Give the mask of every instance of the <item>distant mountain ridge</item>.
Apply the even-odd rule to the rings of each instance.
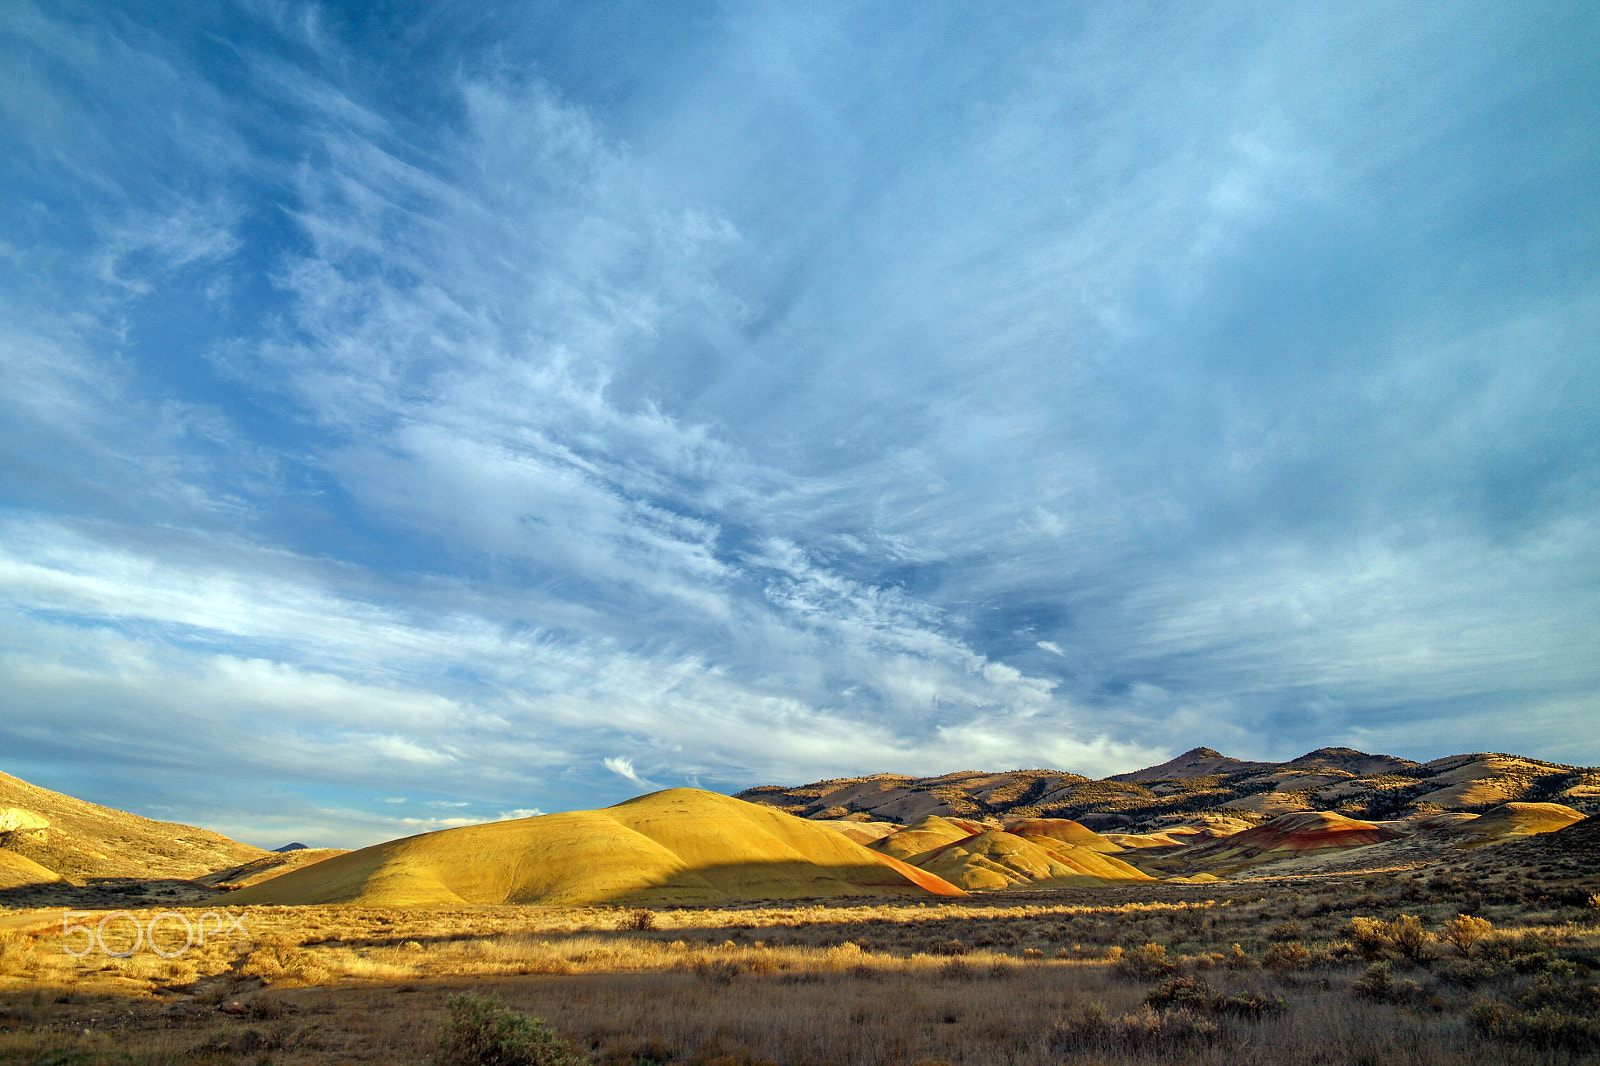
[[[1455,755],[1425,763],[1343,747],[1324,747],[1285,762],[1240,761],[1207,747],[1196,747],[1166,762],[1099,780],[1057,770],[967,771],[926,778],[884,773],[791,786],[763,785],[737,793],[738,798],[770,805],[810,819],[909,824],[931,816],[1010,822],[1026,818],[1067,818],[1102,832],[1156,832],[1175,824],[1211,824],[1230,832],[1272,817],[1303,811],[1323,811],[1361,820],[1383,820],[1432,811],[1482,812],[1508,802],[1557,802],[1584,812],[1600,811],[1600,768],[1571,766],[1497,752]]]

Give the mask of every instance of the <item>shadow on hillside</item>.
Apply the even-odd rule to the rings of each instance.
[[[11,910],[55,908],[98,910],[134,909],[167,906],[191,906],[216,897],[216,888],[184,879],[92,877],[78,883],[60,882],[31,884],[0,889],[0,908]]]

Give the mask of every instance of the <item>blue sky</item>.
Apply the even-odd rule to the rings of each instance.
[[[1485,749],[1600,764],[1600,11],[1574,3],[554,3],[4,3],[0,10],[0,770],[100,802],[219,829],[255,843],[358,844],[463,822],[608,804],[652,787],[739,788],[869,772],[1051,767],[1104,776],[1205,744],[1240,757],[1287,758],[1329,743],[1423,759]]]

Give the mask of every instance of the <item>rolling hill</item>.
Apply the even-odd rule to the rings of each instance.
[[[67,879],[109,878],[189,880],[221,868],[256,860],[270,853],[214,832],[182,824],[158,821],[98,805],[37,786],[0,772],[0,872],[0,888]]]
[[[848,896],[961,895],[961,890],[937,877],[854,842],[842,834],[770,808],[698,789],[672,789],[633,799],[603,810],[574,812],[457,828],[391,841],[324,860],[230,894],[229,904],[353,903],[403,905],[478,903],[618,903],[661,905]]]

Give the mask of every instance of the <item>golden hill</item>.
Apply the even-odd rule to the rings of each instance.
[[[1564,805],[1555,803],[1513,803],[1502,804],[1459,826],[1458,830],[1466,837],[1467,846],[1479,846],[1516,837],[1524,837],[1557,831],[1584,819],[1584,814]]]
[[[1152,877],[1122,861],[1086,846],[1067,844],[1045,836],[1027,838],[1008,831],[989,830],[955,842],[919,858],[920,867],[968,890],[988,890],[1019,886],[1083,886],[1135,881],[1151,881]]]
[[[1124,850],[1120,845],[1072,820],[1071,819],[1025,819],[1007,826],[1008,831],[1026,839],[1035,840],[1048,846],[1063,844],[1080,847],[1106,854],[1114,854]]]
[[[889,856],[879,854],[837,833],[776,810],[698,789],[672,789],[633,799],[603,810],[565,813],[451,829],[388,842],[330,858],[230,894],[230,904],[313,904],[353,902],[394,905],[481,903],[621,903],[660,905],[843,896],[960,895],[960,889]]]
[[[247,862],[268,854],[265,850],[244,844],[217,833],[181,824],[157,821],[73,798],[0,773],[0,855],[9,852],[8,869],[24,869],[12,860],[21,857],[59,877],[75,879],[98,877],[138,879],[190,879],[221,868]]]
[[[869,845],[875,850],[916,865],[919,857],[982,832],[989,827],[962,821],[954,821],[930,814],[913,824],[888,835]]]
[[[1123,849],[1075,822],[1063,819],[1027,819],[1005,830],[994,826],[930,815],[871,844],[873,849],[906,861],[966,890],[990,890],[1033,885],[1082,886],[1151,879],[1147,874],[1110,855]]]

